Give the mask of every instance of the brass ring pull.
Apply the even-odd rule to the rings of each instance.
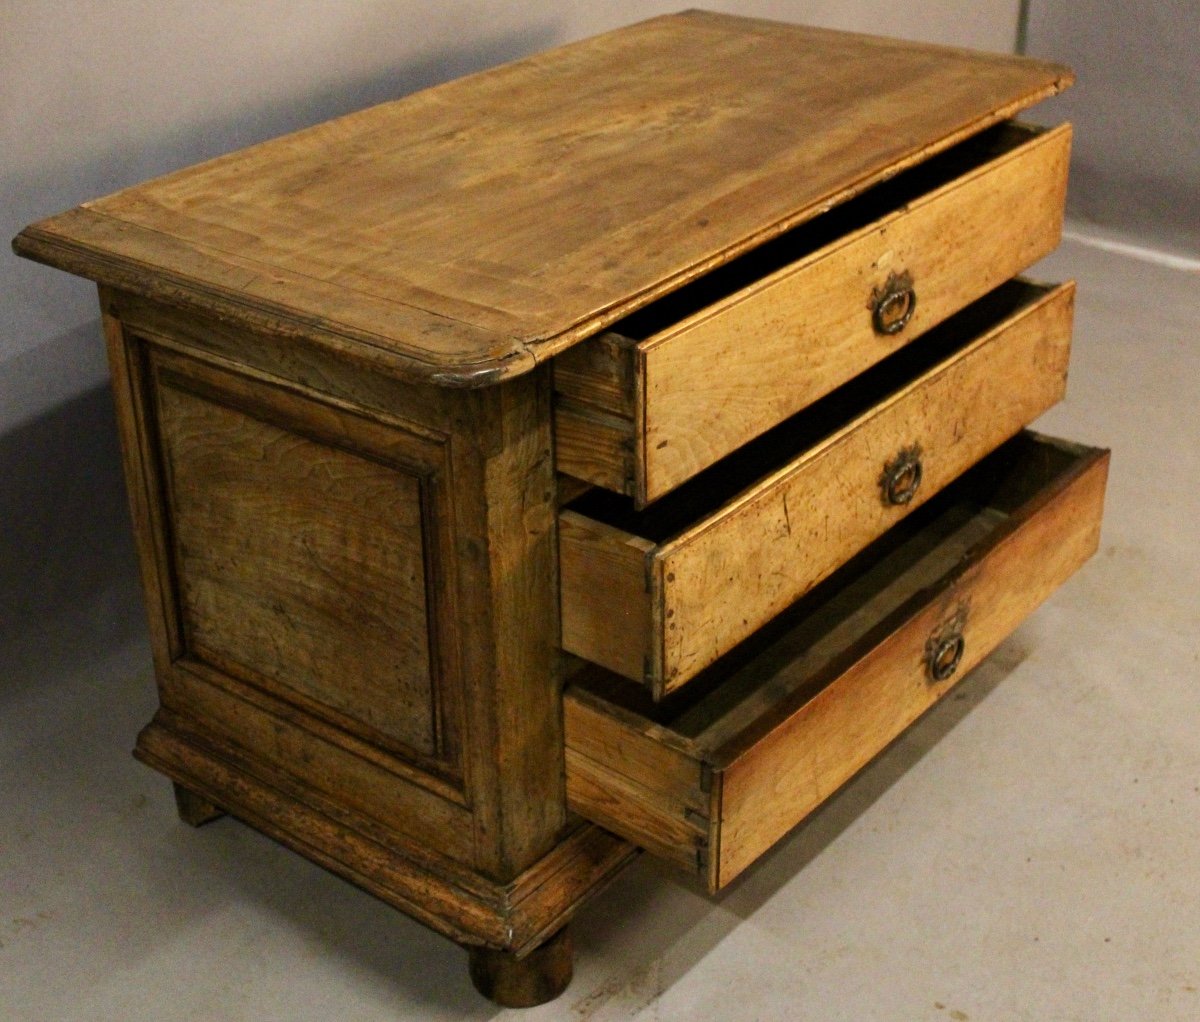
[[[899,333],[909,322],[915,310],[917,301],[911,274],[906,271],[899,274],[890,273],[885,284],[873,291],[869,305],[872,312],[872,324],[876,333],[887,336]]]
[[[961,632],[954,632],[935,641],[931,640],[926,659],[929,678],[934,682],[943,682],[952,677],[958,669],[965,650],[965,641]]]
[[[904,449],[891,461],[886,464],[879,480],[885,505],[905,505],[911,501],[919,488],[923,475],[923,469],[920,457],[921,451],[919,445],[913,445]]]
[[[965,651],[964,631],[969,613],[969,601],[963,600],[958,605],[951,616],[943,619],[930,635],[925,645],[924,659],[928,680],[932,683],[941,683],[951,678],[959,668]]]

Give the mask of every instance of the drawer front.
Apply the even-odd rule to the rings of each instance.
[[[815,584],[1060,399],[1065,391],[1074,285],[1047,288],[1014,281],[990,298],[1005,297],[1004,317],[943,360],[774,469],[711,513],[703,514],[671,537],[661,540],[637,529],[674,504],[689,505],[692,488],[707,491],[707,476],[622,528],[589,515],[583,501],[559,515],[563,647],[570,652],[648,686],[656,699],[678,688],[808,591]],[[984,301],[959,317],[947,330],[988,303]]]
[[[947,182],[638,342],[609,333],[558,360],[559,469],[633,497],[641,506],[657,498],[878,361],[1050,252],[1060,239],[1070,143],[1069,125],[1039,134],[1019,126],[1007,126],[1009,147]]]
[[[705,879],[712,891],[722,888],[840,787],[987,655],[1097,549],[1108,454],[1025,434],[988,460],[1006,464],[998,473],[987,463],[954,488],[977,487],[985,496],[952,499],[901,545],[834,578],[778,633],[724,677],[712,681],[703,697],[671,709],[639,705],[612,676],[588,667],[566,691],[567,793],[572,809]]]

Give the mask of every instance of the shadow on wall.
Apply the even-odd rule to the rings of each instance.
[[[0,288],[0,320],[20,345],[15,352],[0,350],[3,406],[0,415],[0,520],[4,525],[0,551],[0,689],[47,680],[56,665],[96,655],[142,636],[145,630],[110,393],[102,378],[102,339],[93,289],[59,272],[20,262],[10,254],[4,288]],[[442,52],[383,75],[255,109],[228,123],[198,124],[132,152],[117,149],[87,164],[41,168],[36,175],[0,181],[9,237],[30,221],[154,175],[512,59],[556,42],[556,30],[547,24],[493,40],[486,45]],[[87,316],[87,322],[64,330],[64,320]]]
[[[118,145],[91,163],[66,162],[60,166],[40,166],[33,174],[0,177],[0,191],[21,208],[32,210],[26,220],[47,216],[82,202],[162,174],[334,118],[497,65],[549,47],[560,41],[560,31],[552,24],[529,26],[521,32],[502,36],[481,45],[441,51],[381,75],[332,85],[287,100],[246,108],[236,118],[219,122],[195,123],[135,147]]]
[[[0,553],[0,669],[0,687],[6,690],[47,681],[64,663],[93,657],[134,640],[146,631],[138,591],[136,564],[118,452],[112,401],[107,386],[80,395],[0,437],[0,520],[5,524]]]

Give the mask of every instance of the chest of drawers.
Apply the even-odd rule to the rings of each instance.
[[[642,23],[314,127],[100,199],[25,229],[16,252],[98,281],[161,703],[135,754],[175,782],[181,816],[196,825],[227,811],[470,948],[475,985],[504,1004],[532,1004],[558,994],[570,977],[569,917],[642,847],[673,862],[715,891],[726,885],[937,700],[1086,559],[1097,546],[1107,453],[1021,431],[1065,392],[1073,290],[1019,278],[1060,236],[1070,131],[1021,125],[1012,116],[1070,82],[1056,65],[689,11]]]

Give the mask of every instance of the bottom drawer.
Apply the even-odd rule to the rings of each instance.
[[[704,878],[711,892],[722,888],[840,787],[986,656],[1095,551],[1098,541],[1109,453],[1025,432],[1006,444],[773,622],[668,700],[654,705],[644,690],[593,665],[583,665],[573,676],[565,697],[568,799],[574,811]]]

